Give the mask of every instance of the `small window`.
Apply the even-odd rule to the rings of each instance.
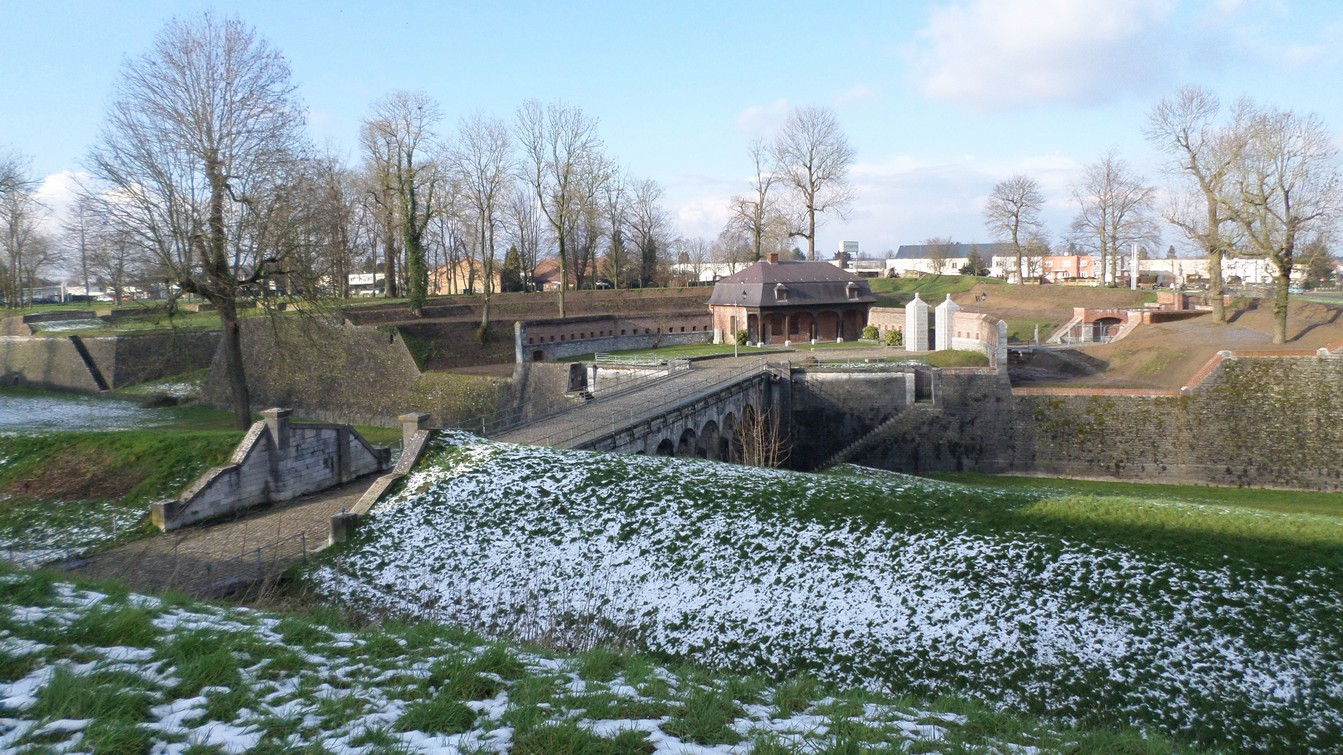
[[[788,288],[781,283],[775,285],[774,292],[776,301],[780,302],[784,302],[788,301]]]
[[[626,334],[626,329],[621,329],[620,334],[621,336],[625,336]]]
[[[849,282],[846,288],[848,299],[855,300],[858,298],[859,288],[857,284],[853,282]]]

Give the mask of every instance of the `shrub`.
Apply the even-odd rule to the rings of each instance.
[[[738,330],[735,335],[735,339],[738,346],[743,346],[747,344],[749,336],[748,330]]]
[[[886,333],[884,339],[887,346],[903,346],[903,335],[902,331],[891,327]]]
[[[874,325],[866,325],[862,331],[861,338],[865,340],[876,340],[880,337],[879,329]]]

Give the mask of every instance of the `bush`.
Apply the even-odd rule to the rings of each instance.
[[[749,336],[748,330],[738,330],[735,335],[735,340],[738,346],[743,346],[747,344]]]
[[[885,344],[889,346],[903,346],[903,331],[893,328],[887,331],[884,338]]]
[[[879,337],[879,329],[874,325],[866,325],[862,331],[861,338],[865,340],[877,340]]]

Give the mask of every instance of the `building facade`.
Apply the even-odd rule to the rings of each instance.
[[[780,261],[777,255],[771,255],[769,260],[763,260],[717,282],[709,302],[715,343],[729,342],[740,331],[745,331],[747,342],[765,345],[807,341],[854,340],[860,337],[875,299],[866,280],[824,261]]]

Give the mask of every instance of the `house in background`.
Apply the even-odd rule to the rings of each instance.
[[[432,293],[439,294],[484,294],[485,280],[482,263],[474,258],[438,267],[431,273],[429,286]],[[496,293],[500,291],[502,262],[495,262],[491,275],[492,283],[491,291]]]
[[[868,322],[868,315],[875,299],[866,280],[825,261],[780,261],[777,253],[717,282],[709,301],[716,343],[728,342],[739,331],[746,330],[749,343],[782,344],[790,342],[858,339]]]
[[[920,244],[902,245],[886,261],[886,277],[899,277],[914,273],[931,274],[958,274],[969,262],[972,251],[976,253],[982,265],[986,268],[993,267],[993,275],[1002,275],[997,268],[998,257],[1013,255],[1011,243],[952,243],[941,250],[941,260],[935,259],[938,251],[933,245]]]

